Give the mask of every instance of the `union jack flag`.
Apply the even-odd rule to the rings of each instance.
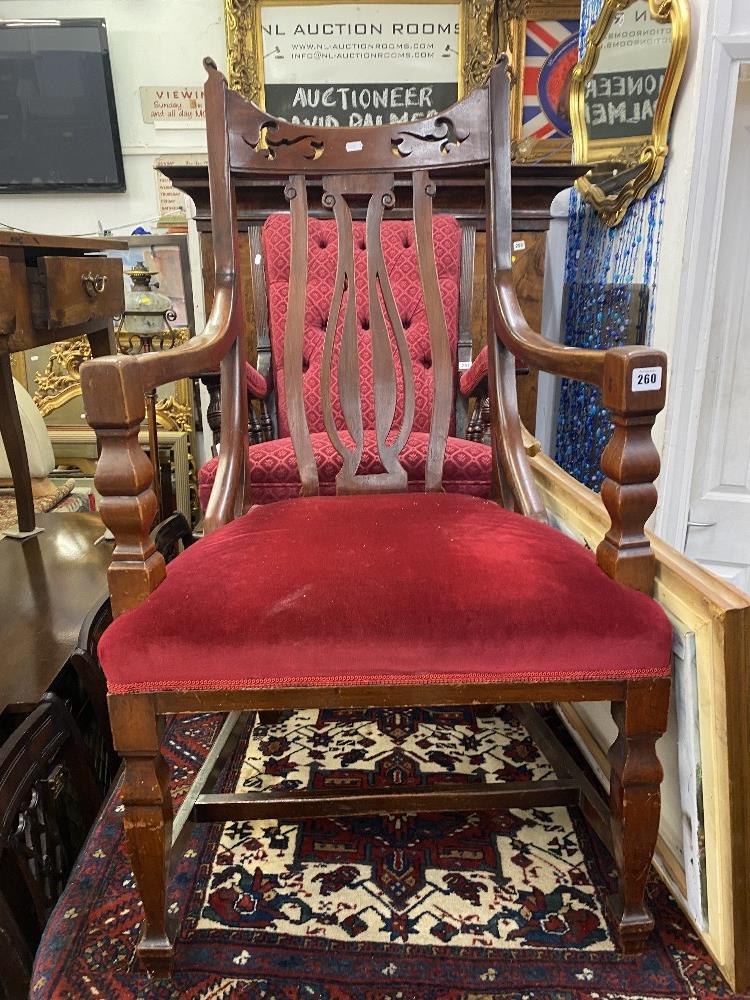
[[[570,135],[570,127],[567,121],[567,109],[562,113],[558,113],[558,99],[562,96],[566,100],[568,79],[573,66],[577,61],[578,21],[564,20],[526,21],[525,60],[523,96],[522,136],[536,139],[557,138]]]

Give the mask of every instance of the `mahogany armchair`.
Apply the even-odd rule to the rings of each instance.
[[[654,744],[667,725],[672,629],[650,596],[655,565],[643,524],[655,506],[658,457],[649,433],[664,400],[666,357],[640,346],[599,352],[551,345],[526,325],[514,296],[510,268],[511,221],[507,75],[504,59],[491,72],[488,83],[434,119],[360,129],[306,128],[275,119],[233,92],[209,59],[206,104],[216,273],[215,301],[205,332],[173,352],[95,359],[80,369],[87,415],[103,447],[96,475],[103,517],[117,539],[109,579],[115,620],[99,643],[115,743],[125,762],[122,793],[125,834],[146,917],[138,954],[151,974],[168,974],[175,934],[167,919],[169,861],[191,821],[348,815],[431,810],[468,811],[553,804],[577,805],[614,855],[620,883],[608,902],[613,930],[624,952],[640,950],[654,923],[643,893],[657,835],[661,770]],[[612,748],[609,806],[571,761],[559,754],[556,781],[343,793],[275,792],[222,795],[204,793],[217,747],[174,818],[156,719],[167,712],[230,712],[221,737],[227,739],[239,712],[304,708],[518,703],[610,700],[619,734]],[[300,498],[249,508],[245,361],[233,202],[233,180],[240,173],[276,178],[284,184],[291,214],[291,273],[283,349],[286,409],[301,482]],[[487,169],[489,382],[494,472],[500,481],[503,503],[443,491],[442,471],[451,419],[453,373],[433,243],[433,195],[455,165],[482,164]],[[536,367],[600,385],[615,428],[601,463],[607,476],[602,493],[612,523],[595,556],[548,525],[523,446],[515,395],[515,355]],[[205,520],[207,536],[166,565],[148,536],[155,509],[151,465],[138,444],[146,388],[220,364],[224,411],[219,462]],[[423,492],[410,492],[401,456],[416,416],[410,357],[382,251],[381,224],[397,200],[412,206],[420,288],[426,307],[432,363],[432,405]],[[307,181],[321,176],[324,207],[332,211],[338,234],[335,290],[324,342],[319,395],[324,427],[341,459],[334,496],[321,496],[305,405],[303,362],[308,218]],[[358,295],[350,207],[366,204],[368,351],[358,339],[355,312]],[[371,384],[380,470],[360,469],[365,433],[362,398]],[[482,588],[449,585],[470,575]]]
[[[289,430],[283,362],[283,346],[291,274],[291,231],[289,215],[273,214],[263,224],[261,242],[264,268],[253,273],[257,313],[263,318],[259,338],[268,341],[259,352],[259,370],[246,363],[250,420],[249,472],[253,504],[293,498],[299,493],[300,480]],[[471,288],[471,275],[465,272],[469,261],[462,258],[462,231],[454,217],[440,214],[433,219],[433,237],[437,274],[450,348],[455,404],[451,419],[443,470],[445,491],[488,497],[491,489],[491,448],[460,436],[460,427],[465,424],[466,400],[458,390],[458,351],[462,333],[471,349],[471,338],[466,321],[471,303],[460,303],[460,288]],[[433,390],[432,359],[426,310],[420,287],[419,268],[413,220],[382,221],[381,234],[384,259],[411,361],[415,395],[415,413],[412,429],[400,459],[406,469],[410,490],[423,490]],[[325,431],[320,392],[326,329],[334,294],[338,245],[336,223],[331,219],[310,218],[308,224],[308,283],[305,310],[303,349],[303,394],[321,495],[334,494],[342,460]],[[356,325],[363,366],[370,366],[366,228],[365,221],[353,222],[353,255],[356,292]],[[361,470],[377,469],[379,460],[375,431],[374,399],[371,386],[363,386],[363,421],[365,432]],[[202,377],[209,390],[209,423],[217,434],[221,420],[220,388],[217,374]],[[199,494],[203,509],[207,504],[216,474],[217,457],[211,458],[199,471]],[[259,417],[255,413],[251,400],[259,401]],[[465,324],[459,324],[459,309]]]

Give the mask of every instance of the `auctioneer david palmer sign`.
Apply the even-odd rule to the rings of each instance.
[[[458,98],[460,1],[424,3],[272,3],[260,7],[265,106],[270,113],[298,124],[330,126],[375,125],[412,120],[436,114],[455,102]]]

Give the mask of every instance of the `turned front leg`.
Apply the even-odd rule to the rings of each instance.
[[[618,735],[609,752],[610,768],[610,807],[614,854],[618,872],[618,891],[608,899],[607,907],[622,952],[628,954],[640,952],[655,924],[645,900],[645,890],[658,834],[660,811],[660,788],[663,772],[654,745],[666,729],[669,700],[669,678],[654,681],[629,683],[625,701],[612,704],[612,715],[618,727]]]
[[[149,975],[156,977],[169,976],[172,970],[174,933],[168,925],[167,902],[169,859],[171,847],[173,814],[169,784],[169,768],[161,753],[153,702],[149,695],[110,695],[109,700],[110,716],[115,747],[123,757],[124,771],[121,792],[124,828],[129,858],[144,911],[144,923],[136,954]]]

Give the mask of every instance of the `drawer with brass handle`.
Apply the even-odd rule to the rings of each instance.
[[[35,274],[30,276],[31,309],[33,324],[38,329],[55,329],[82,324],[97,318],[107,319],[124,311],[124,291],[121,260],[97,256],[81,257],[39,257]]]

